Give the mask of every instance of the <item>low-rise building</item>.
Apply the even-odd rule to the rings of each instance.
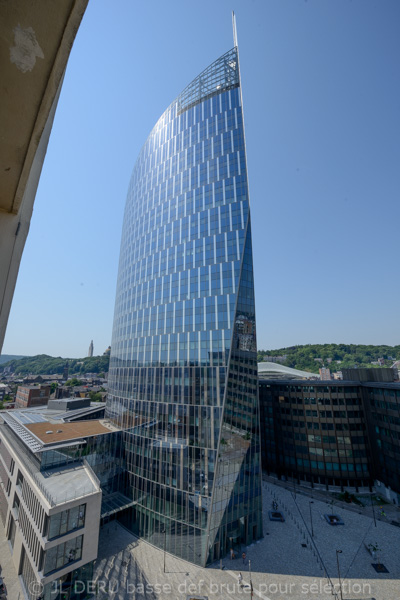
[[[0,517],[5,528],[14,564],[23,585],[25,595],[28,600],[62,598],[64,593],[68,593],[68,598],[79,598],[73,591],[73,585],[76,580],[90,580],[94,561],[97,556],[102,500],[101,484],[89,462],[104,470],[105,461],[114,464],[116,452],[111,442],[112,452],[104,451],[116,429],[106,421],[98,420],[66,422],[62,417],[64,406],[47,410],[33,409],[0,412]]]
[[[50,395],[50,386],[41,385],[37,386],[23,385],[25,386],[18,386],[16,397],[16,406],[19,408],[27,408],[31,407],[47,405]]]

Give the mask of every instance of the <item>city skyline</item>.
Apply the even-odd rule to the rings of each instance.
[[[395,327],[399,286],[390,257],[396,257],[399,178],[396,165],[399,153],[397,108],[400,94],[395,72],[399,43],[395,29],[399,8],[394,1],[378,7],[374,2],[301,3],[289,4],[270,2],[239,3],[235,8],[244,77],[246,133],[250,172],[259,348],[270,349],[305,343],[363,343],[395,345],[398,341]],[[232,44],[229,3],[209,4],[214,16],[210,23],[206,10],[200,12],[180,1],[175,12],[156,2],[158,10],[121,3],[119,15],[109,14],[106,3],[90,3],[72,51],[39,188],[31,228],[22,262],[3,350],[3,354],[85,356],[88,338],[96,337],[96,348],[107,348],[110,342],[121,220],[131,165],[157,117],[186,82]],[[102,38],[111,40],[100,62],[96,50]],[[162,33],[173,30],[177,18],[182,40]],[[184,24],[195,20],[197,28],[189,30]],[[152,22],[152,37],[142,24]],[[207,46],[201,43],[207,31]],[[186,54],[194,56],[192,66]],[[265,143],[264,155],[258,150]]]

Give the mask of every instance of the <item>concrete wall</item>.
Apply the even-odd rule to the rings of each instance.
[[[16,524],[15,541],[12,556],[16,571],[20,571],[21,555],[23,547],[31,563],[38,581],[44,584],[58,579],[64,575],[92,561],[97,557],[102,493],[95,477],[89,468],[85,467],[88,476],[96,486],[97,490],[91,494],[75,498],[69,501],[60,503],[55,506],[48,500],[37,484],[34,477],[26,467],[24,459],[3,435],[1,429],[4,425],[0,429],[0,443],[15,463],[12,474],[10,474],[9,467],[10,461],[5,459],[0,455],[1,470],[7,469],[7,475],[11,482],[11,487],[8,494],[1,484],[4,496],[8,503],[5,523],[6,535],[9,536],[10,518],[13,517]],[[37,539],[41,550],[44,551],[83,534],[82,558],[45,577],[39,569],[40,563],[39,553],[34,551],[32,554],[30,547],[37,548]],[[68,533],[50,541],[46,537],[42,518],[41,511],[43,511],[46,518],[79,505],[86,504],[85,524],[83,528]],[[16,492],[24,511],[29,518],[30,538],[30,543],[27,543],[13,509],[12,508]],[[34,515],[22,497],[21,491],[17,484],[17,479],[19,470],[33,495],[32,501]],[[73,477],[71,477],[71,486],[73,486]]]

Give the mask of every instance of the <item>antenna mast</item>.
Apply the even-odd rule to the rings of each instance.
[[[236,20],[235,14],[233,10],[232,12],[232,17],[233,35],[234,47],[236,47],[238,46],[237,39]]]

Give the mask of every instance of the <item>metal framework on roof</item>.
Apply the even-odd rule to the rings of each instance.
[[[91,405],[90,407],[78,409],[72,409],[65,412],[57,415],[57,419],[60,419],[66,422],[72,421],[75,417],[79,416],[88,415],[95,413],[105,408],[105,403],[96,402],[96,406]]]
[[[237,48],[234,47],[209,66],[188,85],[176,99],[179,114],[206,99],[222,92],[239,86],[239,74],[238,55]]]
[[[43,444],[39,442],[38,438],[31,433],[29,431],[18,419],[11,415],[3,412],[1,416],[5,422],[10,428],[33,453],[39,452],[43,449]]]
[[[46,418],[38,409],[31,409],[13,410],[12,412],[6,411],[1,411],[1,417],[8,426],[30,451],[35,454],[41,452],[50,448],[50,446],[59,448],[64,447],[74,446],[84,442],[84,436],[70,440],[49,444],[44,443],[33,433],[25,426],[30,424],[48,422],[50,430],[55,423],[66,423],[75,418],[84,415],[91,414],[105,407],[103,402],[99,407],[97,402],[96,405],[89,408],[79,409],[62,413],[57,412],[53,419]]]
[[[47,420],[41,413],[27,412],[17,410],[13,410],[12,414],[11,416],[22,424],[29,424],[33,423],[46,422]]]

